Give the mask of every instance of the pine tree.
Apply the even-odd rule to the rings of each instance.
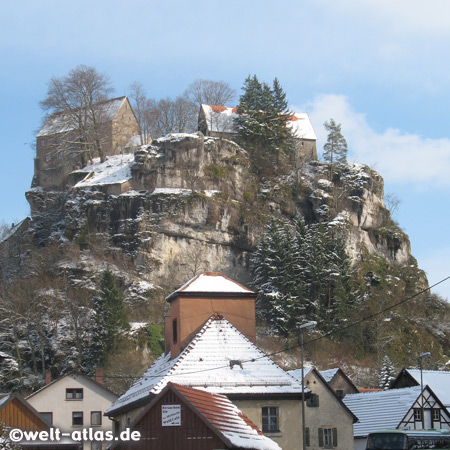
[[[256,166],[272,164],[278,162],[279,152],[289,153],[293,146],[293,137],[288,124],[292,114],[289,110],[286,95],[277,79],[274,80],[272,89],[267,83],[261,83],[255,75],[246,79],[243,86],[243,90],[237,110],[238,116],[235,121],[239,136],[250,151],[254,159]]]
[[[108,352],[116,350],[118,346],[121,334],[129,329],[129,326],[125,309],[124,300],[123,296],[117,288],[115,277],[111,271],[107,270],[103,272],[99,285],[99,294],[92,299],[93,308],[95,315],[91,343],[86,360],[86,364],[91,369],[100,364],[102,364]]]
[[[395,378],[395,369],[393,364],[389,357],[386,355],[383,359],[383,364],[381,369],[379,386],[380,388],[385,390],[389,389],[390,386],[392,382]]]
[[[347,154],[348,150],[347,143],[341,132],[341,124],[337,124],[333,119],[331,119],[323,124],[328,133],[327,142],[324,144],[323,159],[330,164],[330,179],[332,179],[332,175],[333,167],[341,167],[347,165]]]

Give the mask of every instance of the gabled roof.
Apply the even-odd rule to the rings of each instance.
[[[234,125],[234,119],[238,117],[237,108],[201,104],[201,109],[205,117],[207,128],[208,126],[209,131],[215,132],[236,133],[236,129]],[[287,124],[292,128],[293,135],[298,138],[303,139],[317,140],[316,136],[308,115],[305,113],[294,113]]]
[[[77,129],[77,128],[73,121],[73,113],[75,111],[65,111],[52,114],[46,121],[44,125],[38,134],[37,137],[47,136],[70,131]],[[126,96],[120,97],[103,101],[96,104],[94,106],[99,108],[101,113],[101,122],[108,122],[114,118],[123,102],[126,100]]]
[[[167,391],[171,391],[219,437],[223,441],[231,448],[246,448],[256,450],[281,450],[279,446],[273,441],[265,436],[249,418],[247,417],[225,396],[187,387],[177,384],[169,383],[164,389],[136,419],[132,426],[133,429],[147,414]]]
[[[87,380],[100,388],[105,391],[108,395],[118,397],[118,395],[94,379],[86,375],[78,370],[73,370],[56,379],[47,384],[31,394],[26,398],[27,400],[45,390],[57,383],[66,377],[76,375],[77,377],[81,377]]]
[[[6,407],[10,403],[15,400],[19,402],[25,408],[34,416],[35,416],[38,421],[40,421],[45,429],[49,429],[52,425],[32,406],[22,397],[16,393],[6,394],[3,398],[0,394],[0,411]]]
[[[423,381],[423,385],[428,385],[443,403],[446,407],[450,407],[450,371],[445,371],[423,370],[422,373]],[[414,380],[416,385],[420,385],[421,381],[420,370],[416,369],[408,369],[404,368],[399,374],[393,384],[402,376],[409,375]]]
[[[358,419],[356,416],[345,404],[336,394],[334,390],[329,385],[327,380],[322,376],[322,372],[319,372],[316,368],[312,367],[304,367],[304,376],[305,380],[310,373],[315,375],[316,379],[320,381],[323,385],[342,407],[352,418],[354,423],[358,421]],[[302,384],[301,373],[301,368],[299,369],[295,369],[287,372],[295,378]],[[312,390],[313,395],[315,390]]]
[[[136,406],[147,402],[156,395],[171,381],[184,386],[192,387],[223,395],[248,397],[255,396],[301,396],[301,384],[286,372],[262,352],[250,341],[225,319],[219,315],[214,315],[207,322],[182,353],[171,360],[170,353],[161,356],[135,384],[124,394],[106,411],[106,415],[115,415],[120,412],[132,409]]]
[[[205,272],[194,277],[178,289],[169,295],[166,300],[170,302],[179,296],[202,296],[212,294],[224,296],[229,296],[229,295],[242,297],[243,296],[255,297],[256,293],[224,275],[218,272]]]
[[[360,437],[365,436],[370,432],[383,429],[390,429],[397,428],[410,409],[411,409],[421,394],[421,388],[419,386],[407,388],[386,390],[375,392],[348,394],[344,397],[343,402],[358,418],[359,422],[354,425],[354,437]]]

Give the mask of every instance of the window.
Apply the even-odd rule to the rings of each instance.
[[[93,441],[91,444],[91,450],[101,450],[101,442],[99,441]]]
[[[92,411],[91,414],[91,425],[94,426],[98,426],[102,425],[102,422],[101,411]]]
[[[337,390],[335,392],[337,397],[342,400],[343,399],[345,395],[343,390],[339,389],[335,389]]]
[[[319,396],[316,394],[311,394],[310,398],[308,398],[306,404],[310,407],[318,407],[319,405]]]
[[[318,432],[319,442],[319,446],[325,448],[332,448],[337,446],[337,429],[332,427],[322,427],[324,428],[319,428]]]
[[[46,421],[52,425],[53,425],[53,413],[51,412],[40,412],[40,415],[43,416]]]
[[[82,400],[83,398],[83,389],[81,388],[70,388],[66,389],[66,399],[69,400]]]
[[[72,415],[72,425],[75,426],[82,426],[83,424],[83,412],[73,412]]]
[[[440,409],[432,409],[432,419],[433,421],[437,421],[439,422],[441,417],[440,416]]]
[[[306,446],[310,446],[310,431],[309,427],[306,427],[305,430],[305,442]]]
[[[173,342],[174,344],[177,343],[177,318],[173,319],[172,327],[173,337]]]
[[[417,409],[419,408],[415,409],[414,410],[414,420],[417,421],[422,421],[422,413],[421,409]]]
[[[262,432],[279,432],[279,422],[278,407],[262,407]]]

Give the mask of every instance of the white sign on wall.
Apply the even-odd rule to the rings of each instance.
[[[162,405],[162,426],[181,426],[181,405]]]

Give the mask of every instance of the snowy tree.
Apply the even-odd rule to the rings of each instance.
[[[278,162],[279,154],[283,152],[288,153],[293,149],[293,138],[291,130],[288,126],[288,122],[292,116],[286,100],[286,95],[277,79],[274,80],[272,89],[267,83],[262,82],[262,84],[255,75],[246,79],[243,86],[243,93],[240,97],[238,108],[238,116],[235,121],[239,136],[252,153],[253,159],[257,166],[264,164],[272,164]]]
[[[380,380],[379,387],[382,389],[389,389],[389,388],[391,384],[395,379],[395,368],[392,362],[386,354],[383,359],[383,362],[380,374]]]
[[[345,246],[342,239],[338,238],[326,224],[318,224],[306,225],[302,218],[298,217],[291,223],[282,223],[275,221],[269,223],[251,259],[251,265],[254,278],[253,283],[259,293],[258,302],[258,314],[272,325],[274,329],[284,334],[296,329],[304,321],[314,320],[319,322],[319,328],[324,331],[335,329],[347,317],[348,309],[354,301],[351,285],[350,261],[345,252]]]
[[[111,271],[105,270],[99,284],[99,294],[92,299],[94,314],[94,324],[92,332],[91,343],[86,360],[87,365],[92,369],[103,362],[108,352],[116,350],[122,334],[129,329],[129,326],[125,309],[123,294],[118,289],[115,276]]]
[[[323,124],[328,133],[327,142],[324,144],[323,159],[330,164],[330,179],[332,179],[332,173],[333,167],[341,167],[347,165],[347,154],[348,150],[347,143],[341,132],[341,124],[337,124],[333,119],[331,119]]]

